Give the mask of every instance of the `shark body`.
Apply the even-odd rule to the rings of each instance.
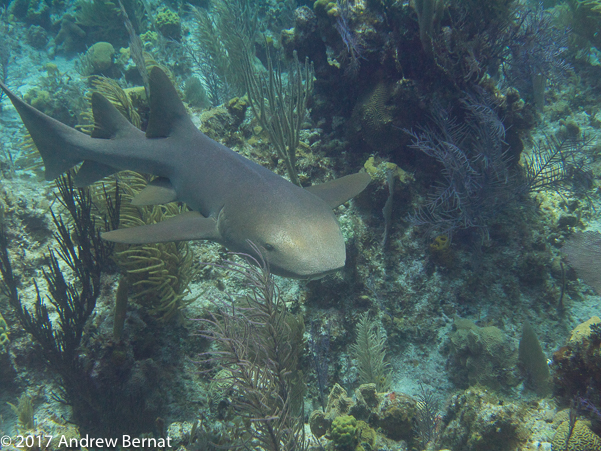
[[[98,93],[91,95],[95,126],[91,137],[61,123],[31,107],[0,83],[21,117],[44,161],[46,179],[51,180],[83,161],[75,179],[78,186],[85,186],[119,170],[132,170],[159,176],[132,201],[139,206],[179,201],[186,203],[192,210],[156,224],[115,230],[102,235],[105,240],[133,244],[185,240],[213,240],[233,251],[256,254],[253,244],[259,247],[274,274],[296,278],[319,278],[344,266],[346,256],[344,240],[332,209],[353,197],[364,189],[370,181],[369,174],[359,173],[304,189],[214,141],[198,130],[191,121],[175,89],[163,71],[155,67],[150,73],[150,117],[146,133],[131,125],[108,100]]]

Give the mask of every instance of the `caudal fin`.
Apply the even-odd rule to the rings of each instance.
[[[10,99],[20,116],[43,159],[45,167],[45,180],[52,180],[82,161],[81,150],[85,145],[85,141],[90,139],[88,136],[48,116],[29,105],[9,90],[4,84],[0,83],[0,87]]]

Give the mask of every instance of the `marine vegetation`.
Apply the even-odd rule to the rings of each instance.
[[[356,32],[350,25],[351,18],[349,0],[336,0],[336,5],[337,11],[335,27],[338,32],[343,43],[346,51],[341,58],[347,61],[345,74],[351,77],[356,77],[359,71],[361,61],[366,50],[366,45],[360,33]]]
[[[277,63],[274,69],[271,57],[267,54],[267,76],[258,75],[251,62],[250,57],[246,55],[243,65],[244,80],[249,102],[254,115],[260,123],[262,128],[268,132],[270,140],[276,150],[277,156],[284,161],[288,175],[293,184],[300,185],[296,163],[296,154],[300,141],[300,134],[307,112],[307,105],[313,89],[314,77],[313,65],[307,58],[302,66],[294,52],[294,59],[288,70],[288,82],[283,81],[281,65]]]
[[[566,257],[569,263],[574,269],[579,277],[581,278],[597,292],[597,294],[601,293],[601,269],[600,265],[601,245],[601,233],[593,231],[588,231],[584,232],[576,232],[566,241],[561,249],[561,253]]]
[[[568,49],[568,37],[570,30],[564,27],[560,29],[555,23],[555,18],[553,14],[539,6],[536,10],[518,11],[515,23],[509,33],[513,35],[508,41],[507,54],[503,56],[503,70],[512,86],[520,91],[521,96],[535,103],[539,111],[543,111],[545,90],[548,83],[556,84],[567,79],[568,75],[573,72],[573,68],[566,60]]]
[[[510,172],[510,161],[505,149],[505,129],[490,101],[467,94],[461,101],[465,117],[461,121],[448,110],[439,105],[435,106],[432,112],[432,125],[418,127],[418,131],[412,131],[413,142],[410,146],[436,159],[442,166],[443,181],[429,194],[427,204],[409,216],[410,220],[414,225],[426,225],[433,236],[445,234],[450,235],[457,230],[472,228],[478,230],[483,237],[488,236],[488,228],[493,220],[514,201],[519,193],[514,182],[515,175]]]
[[[115,318],[106,311],[95,309],[97,299],[101,291],[106,292],[108,277],[99,277],[115,268],[108,256],[113,244],[101,239],[97,224],[103,224],[102,229],[118,227],[119,207],[109,195],[104,202],[110,214],[105,215],[107,223],[96,220],[98,212],[93,209],[90,195],[87,189],[75,189],[71,177],[59,178],[60,198],[71,219],[55,214],[57,248],[48,254],[49,268],[43,269],[49,296],[36,283],[37,297],[33,312],[22,303],[18,290],[19,281],[12,273],[5,234],[0,242],[0,256],[3,278],[9,301],[23,329],[33,337],[39,356],[56,376],[59,388],[56,394],[56,401],[70,405],[72,412],[72,420],[78,427],[81,434],[104,435],[138,434],[152,432],[160,433],[155,421],[164,407],[165,388],[169,382],[169,371],[163,372],[179,360],[178,349],[169,338],[180,331],[167,331],[161,323],[141,309],[124,303],[127,293],[127,286],[122,284],[115,309]],[[51,318],[50,308],[56,309],[57,319]],[[74,278],[73,283],[67,280],[72,273]],[[177,343],[180,337],[173,337]]]
[[[440,425],[441,418],[439,413],[440,407],[440,401],[434,390],[427,390],[420,382],[420,390],[417,399],[417,414],[415,420],[416,432],[423,450],[427,449],[428,443],[437,441],[441,430]]]
[[[243,96],[245,89],[242,66],[246,54],[252,50],[252,45],[257,38],[259,24],[257,6],[252,2],[245,0],[225,1],[219,0],[213,2],[210,10],[202,8],[191,6],[192,15],[195,25],[191,37],[184,47],[186,52],[194,63],[195,69],[201,77],[207,89],[210,100],[214,106],[218,105],[235,96]]]
[[[35,427],[34,411],[32,402],[31,397],[26,393],[24,393],[19,397],[17,405],[12,404],[8,403],[13,411],[17,416],[18,429],[22,432],[33,430]]]
[[[109,0],[78,0],[78,10],[76,16],[76,24],[89,30],[86,36],[87,41],[92,43],[100,41],[109,41],[112,43],[117,43],[119,38],[123,38],[125,34],[125,28],[122,26],[123,20],[122,14],[117,2]]]
[[[597,48],[601,48],[601,38],[598,32],[601,21],[601,3],[597,0],[568,0],[567,3],[572,12],[573,16],[572,25],[574,32],[586,38]]]
[[[591,144],[591,140],[585,136],[577,136],[565,134],[556,136],[547,136],[542,140],[535,142],[531,149],[531,154],[524,159],[525,181],[525,192],[535,192],[547,189],[558,189],[562,186],[566,186],[575,192],[586,195],[587,191],[592,187],[592,172],[590,166],[590,159],[586,152]]]
[[[249,255],[236,254],[244,259],[243,263],[225,262],[223,268],[236,276],[247,290],[247,295],[239,300],[214,301],[216,311],[211,312],[208,319],[201,319],[202,335],[213,342],[213,349],[202,355],[203,363],[219,371],[215,377],[221,386],[226,385],[231,393],[231,426],[230,432],[231,442],[226,444],[228,449],[262,449],[272,451],[301,451],[306,449],[302,408],[305,384],[299,361],[302,353],[304,328],[302,318],[293,316],[288,310],[269,271],[268,263],[263,259],[257,260]]]
[[[374,383],[378,392],[386,392],[390,387],[392,382],[391,375],[390,364],[385,361],[385,354],[386,338],[380,325],[375,321],[369,318],[369,312],[362,314],[357,324],[357,335],[355,343],[351,345],[351,352],[353,356],[357,361],[357,367],[359,378],[359,384],[365,384]]]
[[[80,421],[85,418],[95,409],[85,368],[79,356],[85,326],[95,307],[100,291],[100,276],[107,266],[113,246],[100,238],[100,230],[107,230],[118,225],[119,203],[111,204],[110,214],[106,216],[102,224],[97,224],[91,213],[92,203],[88,191],[74,188],[71,174],[57,179],[60,196],[59,200],[70,216],[72,227],[61,216],[53,214],[58,249],[49,252],[49,267],[43,272],[49,293],[48,299],[59,315],[58,327],[50,320],[49,310],[36,283],[37,299],[34,312],[30,312],[22,303],[18,291],[19,282],[13,274],[9,255],[7,238],[3,231],[0,237],[0,268],[3,278],[3,289],[22,326],[41,347],[41,355],[51,369],[59,375],[62,390],[61,397],[73,407],[75,417]],[[69,268],[75,276],[76,283],[68,283],[61,268],[61,263]]]
[[[1,346],[3,350],[10,341],[8,335],[8,326],[6,322],[1,313],[0,314],[0,348]]]
[[[127,249],[120,249],[115,252],[114,259],[117,265],[128,274],[130,288],[134,291],[132,299],[137,299],[147,308],[150,313],[166,320],[173,317],[186,303],[184,299],[188,285],[194,274],[192,270],[193,253],[188,243],[184,241],[178,242],[156,243],[131,246]],[[173,202],[160,206],[135,206],[131,204],[136,195],[146,187],[150,179],[132,171],[122,171],[115,180],[119,183],[122,202],[120,213],[120,224],[127,227],[132,227],[155,223],[182,212],[182,208]],[[141,118],[133,104],[130,96],[113,80],[103,77],[93,77],[91,81],[94,91],[100,93],[111,102],[127,120],[139,129],[141,126]],[[92,187],[96,206],[101,212],[106,211],[104,192],[108,192],[111,198],[115,198],[115,192],[112,188],[105,189],[102,183],[97,183]],[[90,134],[93,129],[92,124],[79,127]],[[83,115],[92,122],[93,116],[91,109]]]
[[[546,356],[543,351],[537,336],[530,323],[526,321],[523,325],[522,332],[522,336],[519,344],[518,355],[520,364],[523,370],[526,374],[526,382],[530,388],[534,390],[539,396],[544,397],[551,393],[552,389],[552,383]]]
[[[182,308],[194,299],[185,300],[189,284],[195,274],[193,267],[194,254],[188,242],[179,240],[179,242],[151,243],[140,245],[132,245],[125,249],[117,249],[114,255],[115,262],[126,274],[133,293],[132,300],[136,300],[152,314],[165,320],[172,318]],[[124,171],[119,174],[119,181],[122,191],[123,205],[121,209],[120,224],[125,227],[133,227],[156,223],[184,212],[186,208],[174,203],[152,206],[136,206],[131,204],[132,199],[148,184],[149,180],[140,174],[130,171]]]

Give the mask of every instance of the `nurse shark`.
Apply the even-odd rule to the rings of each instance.
[[[100,93],[92,93],[92,107],[95,123],[91,136],[80,132],[42,113],[26,103],[0,82],[0,87],[11,100],[43,158],[46,180],[52,180],[82,162],[75,179],[76,186],[86,186],[120,170],[132,170],[158,176],[132,202],[138,206],[180,201],[192,210],[155,224],[121,229],[103,233],[101,238],[113,242],[135,244],[185,240],[212,240],[233,251],[256,255],[255,246],[260,249],[272,273],[286,277],[305,279],[318,278],[342,268],[346,260],[345,244],[338,222],[332,210],[361,192],[371,180],[367,173],[356,173],[323,184],[302,188],[209,138],[195,127],[168,76],[155,66],[149,76],[150,100],[150,115],[147,129],[144,133],[134,126]]]

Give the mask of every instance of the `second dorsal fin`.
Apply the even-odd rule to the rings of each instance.
[[[135,130],[139,130],[129,122],[117,109],[109,100],[99,93],[95,92],[92,95],[92,108],[94,119],[94,128],[91,135],[92,138],[103,138],[108,139],[120,137]]]

